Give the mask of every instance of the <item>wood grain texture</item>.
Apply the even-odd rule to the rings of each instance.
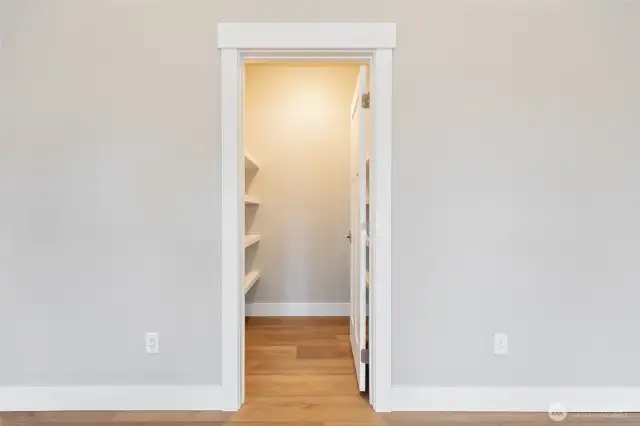
[[[172,412],[69,412],[0,413],[0,426],[105,426],[109,425],[128,426],[217,426],[225,425],[258,426],[417,426],[423,425],[444,426],[499,426],[580,425],[591,426],[640,425],[640,415],[624,414],[597,415],[572,414],[562,423],[553,423],[545,413],[374,413],[368,402],[368,397],[358,391],[348,340],[349,324],[346,318],[289,318],[252,318],[247,320],[246,369],[246,403],[238,413],[227,413],[214,411]]]

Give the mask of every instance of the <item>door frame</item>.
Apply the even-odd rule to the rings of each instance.
[[[221,387],[224,411],[237,411],[244,401],[244,336],[245,302],[243,289],[244,273],[244,154],[242,128],[244,93],[243,63],[250,60],[297,60],[324,61],[329,60],[368,61],[370,66],[372,130],[370,185],[371,222],[370,229],[371,252],[370,295],[370,401],[375,411],[391,411],[391,254],[392,244],[391,212],[392,84],[392,52],[396,45],[396,23],[218,23],[218,45],[221,61],[221,96],[222,158],[221,165],[222,201],[221,224]]]

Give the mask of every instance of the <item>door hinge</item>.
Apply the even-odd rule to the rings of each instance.
[[[369,350],[367,349],[362,349],[361,352],[361,363],[368,364],[369,364]]]
[[[362,98],[361,102],[362,108],[368,109],[369,107],[370,109],[370,93],[366,93],[362,95]]]

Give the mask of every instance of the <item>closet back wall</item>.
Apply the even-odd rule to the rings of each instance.
[[[251,232],[260,234],[262,238],[257,250],[247,252],[253,267],[261,270],[261,279],[247,295],[247,303],[345,303],[349,301],[349,243],[344,237],[349,227],[349,129],[350,123],[349,110],[358,70],[356,65],[315,66],[295,66],[264,64],[249,64],[246,69],[245,82],[246,86],[244,139],[245,147],[259,162],[260,168],[249,188],[250,193],[260,195],[260,208],[247,211]]]

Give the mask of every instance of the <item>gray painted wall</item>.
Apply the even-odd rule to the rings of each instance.
[[[220,383],[220,188],[219,61],[215,38],[217,21],[397,21],[399,44],[394,57],[393,246],[393,383],[431,385],[599,385],[640,385],[637,338],[640,257],[640,82],[640,2],[617,0],[434,0],[293,2],[288,0],[168,1],[0,0],[0,35],[4,39],[0,63],[0,384]],[[511,354],[505,358],[493,358],[491,336],[496,331],[509,333]],[[162,354],[151,358],[143,354],[143,332],[160,331]]]
[[[219,172],[215,163],[219,157],[219,64],[215,48],[215,25],[198,22],[198,15],[186,16],[182,1],[155,6],[147,2],[90,1],[1,1],[3,47],[0,60],[0,384],[206,384],[220,381],[220,234]],[[156,357],[144,354],[144,333],[159,331],[162,352]]]
[[[248,265],[261,271],[260,281],[247,296],[247,302],[307,303],[349,302],[349,243],[343,236],[349,230],[350,154],[350,106],[359,70],[358,66],[277,66],[256,64],[247,66],[245,76],[245,148],[259,161],[260,169],[250,181],[249,193],[260,196],[261,203],[258,208],[249,207],[246,211],[250,232],[262,235],[259,245],[246,251]]]

